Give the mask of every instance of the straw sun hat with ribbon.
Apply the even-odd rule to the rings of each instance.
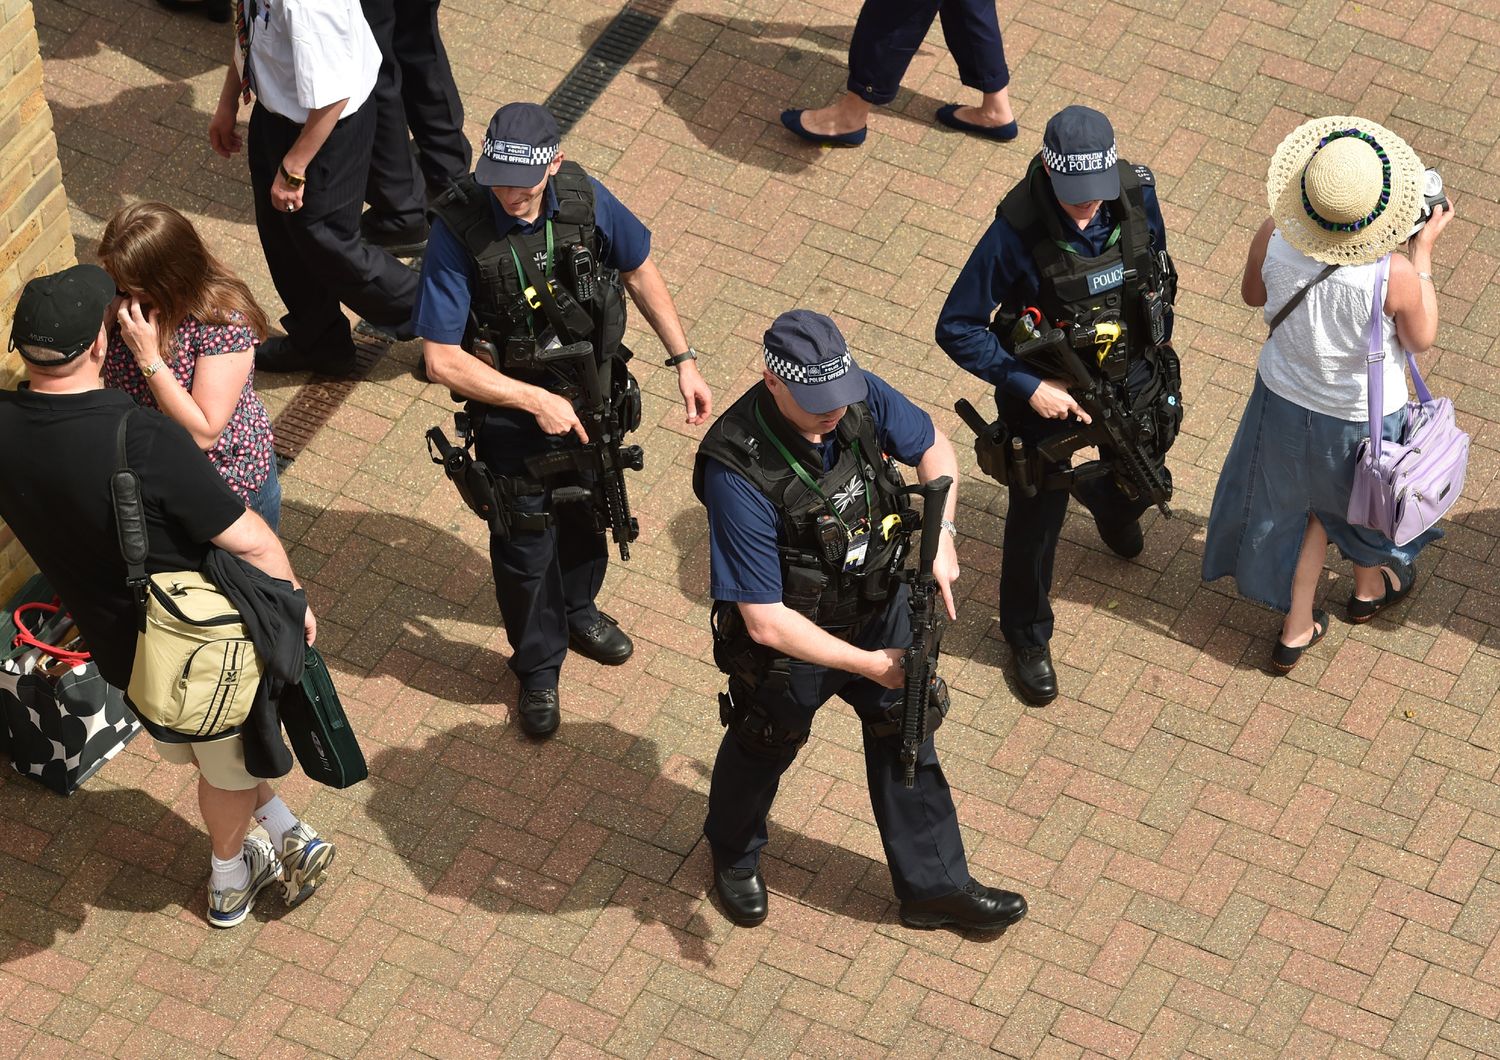
[[[1273,220],[1285,240],[1308,256],[1326,264],[1365,264],[1375,262],[1405,241],[1424,203],[1421,187],[1424,168],[1414,151],[1398,135],[1369,120],[1349,116],[1329,116],[1306,122],[1287,136],[1273,155],[1267,179],[1267,192]]]

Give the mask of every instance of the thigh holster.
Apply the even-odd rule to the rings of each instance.
[[[940,677],[934,677],[928,700],[926,730],[929,737],[941,724],[951,706],[951,698],[945,681]],[[881,739],[899,739],[902,728],[903,703],[898,701],[888,708],[880,720],[867,723],[872,735]]]
[[[731,678],[728,692],[719,694],[720,722],[730,730],[743,750],[754,757],[790,764],[809,737],[811,729],[805,726],[789,727],[773,719],[770,713],[756,700],[754,692],[739,680]]]

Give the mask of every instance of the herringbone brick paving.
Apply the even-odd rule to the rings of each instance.
[[[631,564],[612,566],[606,602],[638,641],[627,667],[566,666],[564,728],[540,747],[519,737],[480,529],[426,458],[420,435],[449,411],[446,394],[411,377],[415,346],[394,347],[286,473],[285,537],[321,617],[322,639],[371,760],[371,781],[345,793],[288,778],[284,797],[341,846],[331,882],[293,913],[267,898],[240,929],[214,933],[202,923],[206,853],[188,776],[137,744],[69,801],[0,773],[0,1053],[158,1055],[677,1055],[1358,1056],[1500,1056],[1500,609],[1500,177],[1500,10],[1492,3],[1211,0],[1002,4],[1021,143],[981,144],[932,125],[934,106],[965,96],[936,32],[862,150],[826,153],[790,141],[775,121],[783,105],[819,105],[839,91],[856,2],[683,0],[564,144],[645,219],[721,408],[754,377],[761,332],[773,314],[800,304],[835,314],[861,361],[920,399],[950,431],[954,398],[982,396],[931,344],[936,309],[1003,191],[1021,172],[1051,111],[1080,100],[1111,114],[1125,155],[1155,168],[1182,284],[1176,325],[1189,415],[1173,455],[1179,519],[1153,522],[1138,562],[1115,560],[1076,514],[1059,552],[1057,656],[1065,695],[1047,710],[1025,710],[1010,690],[993,620],[1003,495],[990,481],[963,480],[961,614],[946,641],[955,708],[938,736],[976,875],[1026,891],[1032,915],[1000,939],[908,931],[897,924],[849,712],[828,709],[778,798],[766,874],[774,897],[765,927],[735,930],[705,897],[709,862],[700,838],[720,679],[708,659],[705,528],[687,479],[697,432],[685,429],[654,339],[638,330],[648,466],[632,483],[643,530]],[[1390,621],[1334,629],[1287,680],[1263,672],[1277,620],[1196,573],[1212,487],[1251,381],[1263,324],[1237,300],[1242,254],[1265,209],[1262,178],[1271,149],[1303,117],[1345,110],[1391,124],[1444,173],[1461,212],[1437,251],[1442,330],[1427,365],[1434,389],[1452,395],[1475,442],[1467,489],[1412,601]],[[210,154],[203,132],[230,46],[228,31],[139,1],[39,0],[36,14],[81,257],[87,258],[109,212],[135,196],[179,203],[275,306],[255,242],[243,163]],[[475,134],[498,102],[545,98],[617,9],[578,0],[446,0],[442,21]],[[260,380],[275,410],[300,380]],[[1341,601],[1349,579],[1328,575],[1327,595]]]

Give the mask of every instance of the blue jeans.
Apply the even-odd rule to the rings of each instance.
[[[259,489],[247,499],[247,507],[262,517],[274,532],[279,533],[279,523],[282,493],[274,457],[273,456],[268,476]]]

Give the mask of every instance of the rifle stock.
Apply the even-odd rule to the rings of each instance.
[[[900,759],[902,764],[904,785],[910,789],[914,784],[918,754],[929,733],[928,720],[941,634],[940,596],[932,570],[941,539],[941,523],[952,478],[943,476],[908,490],[922,497],[921,529],[917,568],[910,573],[909,607],[913,639],[906,650],[902,713]]]

